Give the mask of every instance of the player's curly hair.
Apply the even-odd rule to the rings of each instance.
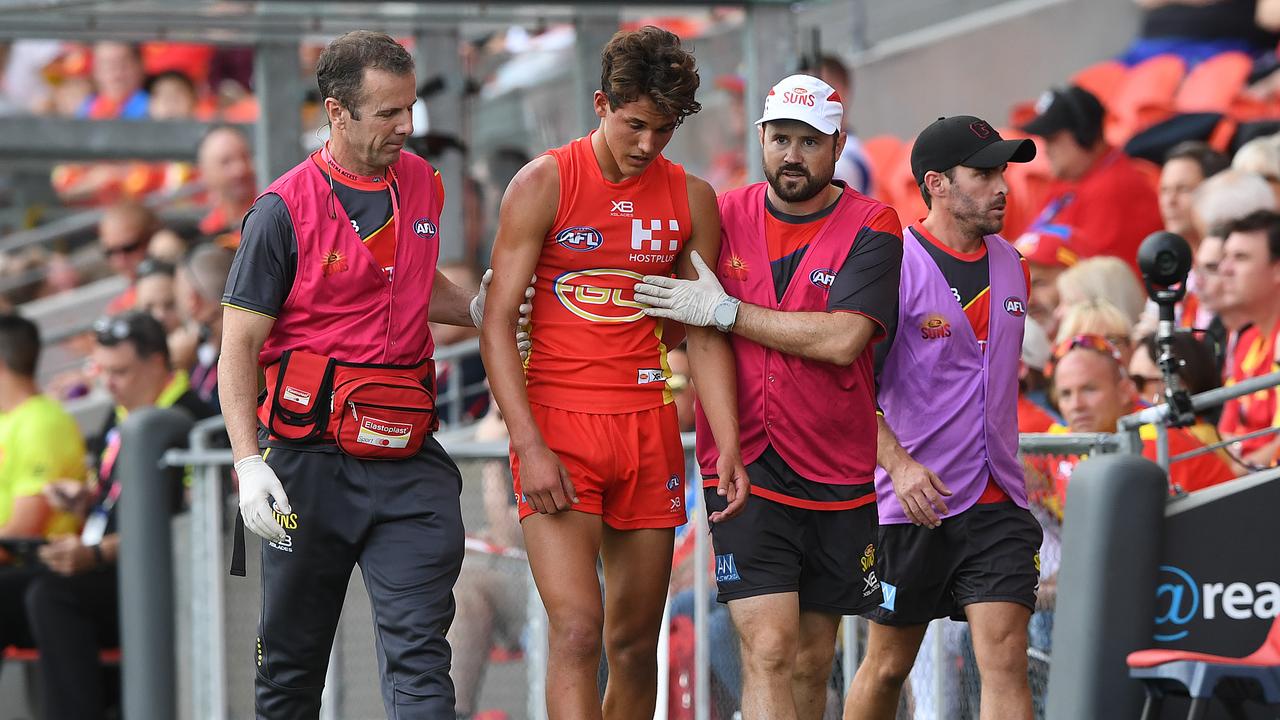
[[[682,48],[680,38],[671,32],[652,26],[647,26],[635,31],[620,31],[613,36],[602,52],[601,91],[605,94],[614,110],[643,96],[649,97],[660,112],[674,118],[677,126],[687,117],[701,110],[701,105],[694,99],[700,80],[693,55]]]

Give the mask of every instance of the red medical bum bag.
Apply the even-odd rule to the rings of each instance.
[[[259,406],[258,417],[273,438],[293,443],[333,442],[343,453],[363,459],[392,460],[409,458],[420,450],[427,436],[438,429],[434,363],[430,358],[415,366],[351,363],[312,353],[294,350],[283,353],[280,361],[266,368],[267,396]]]

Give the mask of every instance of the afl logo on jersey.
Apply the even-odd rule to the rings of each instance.
[[[591,269],[589,270],[565,272],[554,281],[554,292],[560,303],[573,314],[590,322],[611,323],[624,323],[637,321],[645,317],[643,310],[644,305],[635,301],[633,287],[644,276],[635,272],[619,269]]]
[[[413,227],[415,234],[423,239],[433,239],[437,234],[438,228],[430,219],[423,217],[415,221]]]
[[[596,228],[582,226],[568,228],[556,234],[556,244],[571,250],[582,252],[594,250],[600,247],[603,242],[602,235]]]
[[[1024,302],[1019,298],[1015,296],[1010,296],[1004,300],[1004,308],[1007,313],[1016,318],[1023,317],[1026,312]]]
[[[810,282],[815,286],[823,290],[830,290],[835,278],[835,273],[830,269],[816,269],[809,275]]]

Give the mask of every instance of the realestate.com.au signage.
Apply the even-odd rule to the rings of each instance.
[[[1156,627],[1155,638],[1157,642],[1193,646],[1208,644],[1222,633],[1232,633],[1240,629],[1231,627],[1232,622],[1265,620],[1270,621],[1280,613],[1280,583],[1272,581],[1252,582],[1233,581],[1213,577],[1197,578],[1187,571],[1172,565],[1162,565],[1156,593]],[[1206,637],[1192,637],[1196,632]]]

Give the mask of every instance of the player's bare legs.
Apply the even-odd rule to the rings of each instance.
[[[801,611],[799,619],[799,638],[792,675],[792,689],[797,717],[801,720],[821,720],[826,709],[828,684],[830,679],[835,648],[835,639],[840,620],[839,615],[809,611]]]
[[[600,516],[568,510],[551,515],[533,514],[522,521],[527,553],[536,585],[548,615],[549,650],[547,663],[546,696],[548,715],[551,720],[599,720],[601,715],[597,676],[601,646],[603,615],[596,563],[600,550],[603,524]]]
[[[981,720],[1030,720],[1033,715],[1031,694],[1028,680],[1027,629],[1031,611],[1023,605],[1010,602],[985,602],[967,605],[965,610],[971,629],[975,653],[981,679]]]
[[[845,720],[895,720],[902,688],[913,666],[928,625],[897,627],[870,622],[866,657],[858,669],[848,693],[843,716]]]
[[[793,592],[764,595],[732,600],[727,604],[740,637],[743,678],[742,712],[745,720],[796,720],[797,710],[793,695],[793,677],[800,634],[798,594]]]
[[[621,531],[605,526],[603,533],[603,554],[606,596],[605,605],[604,642],[608,666],[608,677],[602,713],[607,720],[651,720],[654,716],[657,686],[657,644],[669,585],[674,538],[674,529],[645,529]]]

